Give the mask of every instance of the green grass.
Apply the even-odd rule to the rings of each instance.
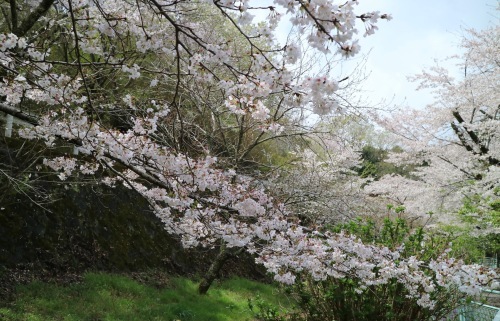
[[[84,282],[67,286],[59,286],[52,284],[36,282],[18,288],[16,300],[10,304],[0,308],[0,320],[7,321],[129,321],[141,321],[156,320],[167,321],[176,320],[187,321],[191,320],[202,321],[206,320],[217,321],[224,321],[255,320],[254,314],[249,308],[247,299],[254,299],[258,297],[273,306],[290,308],[290,304],[282,293],[276,287],[239,278],[230,279],[215,285],[209,291],[207,295],[201,296],[197,294],[197,283],[185,278],[174,278],[168,281],[168,285],[162,289],[142,284],[124,276],[92,273],[84,275]]]

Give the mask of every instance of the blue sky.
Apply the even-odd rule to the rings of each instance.
[[[378,10],[383,13],[390,13],[394,17],[390,22],[380,21],[378,31],[372,36],[361,39],[362,53],[369,53],[366,68],[371,75],[364,85],[366,99],[374,103],[384,98],[387,104],[394,105],[407,105],[413,107],[421,108],[432,101],[432,96],[427,92],[416,91],[416,84],[407,81],[407,76],[420,72],[423,68],[434,65],[434,59],[441,60],[451,55],[459,53],[457,46],[465,28],[483,29],[499,22],[500,11],[495,10],[499,2],[498,0],[378,0],[359,0],[359,12]],[[454,67],[449,64],[445,66]]]

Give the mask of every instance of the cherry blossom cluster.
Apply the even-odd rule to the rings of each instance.
[[[11,34],[0,34],[0,52],[4,52],[10,49],[14,49],[17,45],[21,50],[25,48],[27,44],[25,39],[17,37],[15,34],[9,33]]]
[[[359,156],[353,144],[345,145],[346,137],[340,137],[339,133],[327,133],[323,134],[317,133],[318,138],[326,144],[322,148],[323,155],[318,155],[317,151],[309,149],[293,153],[293,156],[296,160],[291,168],[279,173],[270,179],[275,194],[286,200],[287,209],[295,213],[300,213],[301,217],[316,225],[331,224],[347,221],[359,216],[369,215],[370,211],[369,204],[362,189],[363,179],[360,179],[356,173],[350,169],[359,165]]]
[[[307,272],[316,280],[324,280],[328,278],[351,278],[359,281],[360,286],[357,291],[361,293],[372,285],[383,285],[395,280],[404,286],[408,292],[408,297],[414,299],[418,305],[426,308],[433,309],[435,303],[432,298],[434,293],[440,288],[457,289],[469,295],[478,295],[483,287],[491,283],[497,276],[494,271],[478,265],[465,265],[462,261],[447,257],[447,252],[428,264],[414,257],[404,258],[399,251],[392,251],[387,248],[364,244],[354,236],[339,234],[304,233],[300,227],[291,225],[286,233],[282,233],[275,238],[272,243],[261,252],[256,262],[262,263],[267,269],[275,274],[275,280],[291,285],[295,280],[295,272]]]
[[[316,279],[352,277],[360,280],[360,293],[370,285],[385,284],[395,279],[405,286],[411,296],[421,305],[428,308],[433,308],[432,294],[440,286],[455,286],[465,293],[475,294],[481,286],[487,285],[496,276],[493,272],[477,266],[464,265],[461,261],[447,258],[445,254],[425,267],[424,263],[412,257],[404,259],[399,252],[363,243],[352,235],[309,232],[290,218],[285,208],[274,200],[266,191],[249,177],[238,175],[233,171],[218,170],[214,166],[218,161],[212,157],[195,160],[175,153],[132,130],[125,133],[100,131],[97,125],[86,122],[84,114],[72,115],[71,132],[64,126],[58,127],[52,126],[50,134],[41,126],[25,130],[24,135],[44,136],[49,135],[83,141],[79,149],[83,154],[94,155],[101,166],[111,168],[115,174],[104,181],[108,184],[122,183],[132,188],[149,201],[155,213],[162,221],[169,232],[181,236],[184,246],[213,246],[221,239],[225,241],[228,247],[243,247],[257,256],[257,262],[263,264],[280,282],[293,283],[295,272],[306,272]],[[59,172],[62,180],[76,170],[82,173],[91,174],[100,167],[83,162],[79,167],[75,158],[60,157],[44,163]],[[120,170],[114,163],[122,165],[127,169]],[[99,131],[97,136],[92,131]]]
[[[63,0],[56,3],[62,14],[50,12],[42,18],[47,29],[34,29],[28,39],[11,34],[0,35],[0,62],[7,75],[3,76],[0,87],[8,105],[39,116],[36,126],[20,130],[21,136],[27,139],[41,139],[50,147],[61,141],[73,143],[80,154],[44,160],[44,164],[57,172],[62,181],[75,174],[93,175],[100,171],[107,173],[101,182],[113,186],[120,184],[133,189],[147,200],[168,231],[181,237],[184,246],[214,246],[223,240],[228,247],[241,247],[254,254],[280,282],[291,283],[295,272],[306,271],[316,279],[351,276],[361,279],[363,285],[382,284],[394,278],[406,287],[414,298],[421,297],[419,304],[431,307],[432,277],[421,269],[422,263],[412,259],[402,259],[398,252],[364,244],[352,236],[309,232],[292,217],[284,205],[256,180],[233,170],[221,169],[217,158],[207,153],[196,158],[186,155],[180,147],[162,138],[160,130],[169,117],[180,117],[184,96],[197,95],[202,87],[209,99],[194,108],[222,108],[233,117],[249,116],[263,133],[280,135],[288,121],[279,110],[302,112],[309,107],[317,114],[324,115],[336,110],[338,105],[334,98],[339,86],[337,81],[326,76],[297,75],[288,69],[302,55],[298,45],[279,46],[272,42],[275,28],[284,15],[307,37],[310,46],[322,52],[331,52],[332,47],[348,58],[360,50],[354,36],[357,32],[355,21],[359,19],[367,25],[367,35],[374,32],[377,20],[391,17],[377,13],[354,14],[357,1],[337,2],[324,0],[304,1],[275,0],[275,4],[287,11],[283,15],[273,6],[267,7],[270,19],[259,27],[246,29],[252,18],[251,10],[263,10],[252,6],[252,1],[165,1],[153,0],[132,2],[118,1]],[[489,282],[490,275],[474,267],[468,267],[440,260],[435,265],[445,283],[454,282],[465,289]],[[37,40],[44,33],[63,29],[60,39],[69,39],[64,45],[72,55],[54,54],[62,48]],[[124,110],[128,127],[117,129],[106,120],[110,110]],[[214,95],[221,99],[215,103],[223,106],[209,106]],[[223,36],[230,29],[236,36]],[[467,271],[459,278],[454,277],[461,271]],[[29,100],[29,106],[22,105],[25,99]]]
[[[50,49],[45,52],[41,52],[28,45],[25,38],[19,38],[11,33],[6,36],[2,34],[5,44],[4,49],[0,48],[0,63],[9,69],[13,72],[13,78],[4,78],[0,85],[6,102],[14,106],[20,103],[22,98],[26,98],[39,103],[44,103],[50,105],[60,105],[79,104],[83,103],[87,100],[86,96],[81,94],[80,91],[82,85],[81,78],[76,78],[63,74],[59,74],[51,71],[52,65],[42,61],[50,54]],[[20,58],[13,55],[8,49],[16,49],[26,49],[25,56]],[[16,70],[17,66],[22,72]]]
[[[337,82],[326,77],[317,77],[311,78],[309,77],[304,80],[303,84],[304,88],[309,88],[309,95],[311,98],[311,103],[313,106],[313,112],[318,115],[327,115],[332,111],[336,111],[340,107],[336,101],[332,96],[339,88],[339,86]]]
[[[228,108],[233,112],[249,112],[258,120],[266,120],[268,124],[260,128],[276,131],[277,125],[273,125],[270,115],[272,108],[264,107],[263,97],[273,94],[285,94],[290,102],[300,94],[300,103],[312,102],[314,112],[325,114],[336,110],[337,104],[329,97],[339,89],[334,80],[328,79],[300,81],[301,86],[292,86],[295,77],[275,59],[274,51],[284,51],[287,63],[296,62],[301,53],[299,45],[291,43],[280,49],[271,43],[263,46],[252,38],[267,38],[282,17],[291,16],[292,23],[310,33],[309,42],[313,47],[328,51],[328,46],[337,45],[341,52],[351,55],[360,50],[356,42],[349,43],[357,31],[355,20],[368,21],[374,26],[379,18],[388,19],[388,15],[376,13],[354,14],[355,0],[338,5],[328,1],[276,1],[276,5],[286,9],[287,15],[279,14],[276,7],[270,6],[269,22],[262,24],[271,29],[270,33],[246,34],[231,14],[244,15],[254,10],[251,1],[228,1],[212,3],[224,11],[229,24],[234,24],[243,34],[243,47],[232,48],[225,39],[209,32],[206,23],[191,18],[190,11],[204,9],[203,3],[183,4],[166,2],[134,3],[106,1],[97,4],[92,1],[62,1],[61,5],[69,12],[74,25],[70,33],[74,38],[76,48],[84,53],[101,57],[107,67],[116,68],[132,80],[137,79],[146,71],[148,78],[152,76],[151,85],[156,86],[163,78],[164,68],[155,68],[127,59],[125,53],[130,49],[119,39],[131,35],[134,42],[130,44],[138,53],[177,57],[178,66],[177,76],[188,75],[202,81],[219,80],[226,92],[227,97],[234,96],[256,102],[253,108]],[[74,100],[66,83],[56,83],[51,75],[36,87],[43,89],[54,88],[44,101],[51,103]],[[31,83],[38,76],[35,67],[46,72],[52,67],[49,60],[50,48],[39,53],[30,46],[29,50],[34,51],[29,60],[22,63],[31,63],[34,77],[28,77]],[[17,44],[20,49],[28,46],[24,37],[17,41],[17,35],[2,35],[2,50],[11,49]],[[249,50],[252,58],[250,71],[237,67],[240,57],[238,50]],[[171,5],[177,6],[177,14],[175,22],[167,9]],[[117,40],[111,47],[100,37]],[[47,18],[48,24],[53,26],[61,22]],[[11,59],[5,53],[2,61]],[[17,93],[25,88],[18,88]],[[72,90],[78,90],[78,85]]]

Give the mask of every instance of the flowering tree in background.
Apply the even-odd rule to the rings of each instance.
[[[360,50],[356,38],[356,20],[363,22],[367,36],[375,31],[377,21],[391,17],[377,12],[355,14],[356,1],[337,3],[322,1],[275,1],[274,6],[254,7],[251,1],[99,1],[47,0],[18,3],[14,0],[5,6],[2,24],[8,28],[0,36],[1,111],[25,120],[35,126],[22,128],[19,133],[23,138],[44,141],[49,148],[62,142],[74,144],[76,155],[62,155],[44,159],[44,165],[55,171],[62,181],[73,175],[90,175],[111,186],[122,184],[135,190],[150,203],[151,208],[164,224],[167,232],[180,236],[184,247],[221,245],[221,260],[225,255],[224,249],[242,248],[251,253],[281,282],[293,283],[295,271],[306,271],[316,279],[350,276],[359,279],[361,292],[371,285],[396,280],[408,289],[409,296],[425,307],[433,308],[432,294],[436,287],[458,286],[465,292],[474,293],[493,276],[490,272],[449,258],[444,254],[423,268],[423,262],[413,257],[404,260],[397,251],[365,244],[355,237],[343,234],[321,233],[299,225],[279,199],[241,168],[254,147],[282,135],[294,135],[287,126],[306,113],[327,114],[337,112],[342,106],[335,96],[342,84],[327,74],[311,74],[294,68],[303,55],[299,44],[291,42],[281,45],[275,44],[276,27],[281,19],[287,17],[312,48],[320,52],[351,57]],[[254,11],[265,11],[269,16],[257,26],[249,26]],[[233,142],[225,150],[212,149],[213,140]],[[212,268],[201,288],[200,293],[208,290],[213,274]]]
[[[385,194],[406,205],[408,210],[421,214],[428,212],[456,212],[465,204],[474,205],[474,209],[462,214],[474,215],[482,226],[499,225],[498,212],[500,171],[500,98],[498,89],[500,84],[500,46],[498,40],[500,36],[500,26],[494,26],[481,31],[468,30],[461,43],[463,54],[452,58],[459,59],[458,67],[462,70],[462,75],[457,78],[453,77],[444,67],[436,66],[412,78],[420,84],[420,88],[431,88],[435,94],[435,102],[422,110],[404,110],[388,119],[380,120],[384,127],[398,135],[406,148],[406,152],[392,155],[394,162],[421,164],[413,174],[415,179],[410,179],[394,175],[385,177],[368,188],[369,193]],[[450,221],[450,216],[440,216],[441,221]]]
[[[367,145],[385,146],[387,139],[372,126],[362,118],[354,115],[337,115],[320,123],[316,127],[316,134],[290,153],[293,157],[292,163],[282,167],[270,180],[274,190],[273,194],[278,195],[288,209],[300,216],[302,221],[317,226],[346,222],[361,216],[376,216],[385,211],[385,205],[376,204],[363,190],[363,185],[367,181],[358,174],[361,164],[360,152]]]

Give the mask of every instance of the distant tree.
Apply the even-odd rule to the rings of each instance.
[[[383,133],[376,131],[373,126],[361,117],[354,115],[337,115],[321,121],[315,128],[316,135],[308,137],[290,154],[294,157],[289,165],[277,170],[272,182],[277,194],[283,199],[285,204],[305,222],[318,226],[348,221],[356,217],[363,216],[377,215],[384,211],[385,205],[381,206],[368,197],[362,190],[362,186],[366,183],[366,177],[372,174],[378,177],[387,172],[396,172],[397,167],[392,164],[382,162],[389,152],[385,149],[390,145],[390,139]]]
[[[463,74],[457,80],[444,67],[436,66],[412,78],[420,83],[420,88],[431,88],[435,94],[435,102],[424,109],[414,110],[404,110],[387,119],[381,119],[380,123],[387,129],[399,135],[404,146],[405,152],[391,154],[392,161],[398,164],[406,164],[425,163],[426,166],[416,168],[413,172],[414,180],[394,175],[385,177],[372,185],[370,192],[389,195],[398,195],[401,200],[406,199],[415,204],[420,204],[420,215],[429,211],[456,212],[465,203],[473,202],[479,204],[474,215],[483,215],[482,220],[490,225],[496,221],[490,214],[495,212],[479,209],[486,208],[498,201],[498,195],[495,191],[500,181],[500,107],[499,102],[500,66],[499,62],[500,52],[500,27],[497,25],[481,31],[468,30],[461,43],[462,54],[456,57]],[[410,206],[408,210],[418,210]]]
[[[378,148],[369,145],[362,147],[361,154],[361,163],[357,170],[360,176],[364,178],[369,178],[380,179],[382,176],[390,174],[396,174],[404,176],[409,176],[411,171],[417,166],[413,164],[409,165],[403,165],[399,166],[391,162],[387,161],[390,153],[400,153],[404,151],[399,146],[395,146],[390,149]]]

